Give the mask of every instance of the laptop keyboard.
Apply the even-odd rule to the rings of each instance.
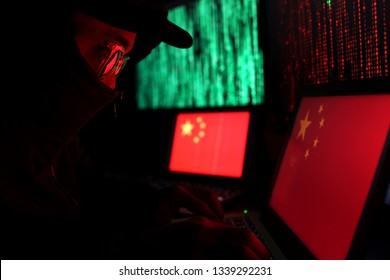
[[[197,188],[210,190],[216,192],[217,195],[220,202],[224,203],[230,201],[235,198],[236,198],[242,194],[242,190],[237,188],[227,187],[223,187],[223,186],[204,183],[175,180],[155,179],[149,182],[153,187],[159,189],[172,186],[184,186],[193,188]]]
[[[238,216],[236,217],[232,217],[225,219],[225,223],[231,224],[237,228],[246,228],[251,230],[260,240],[264,241],[260,232],[254,224],[254,223],[251,217],[245,216]]]
[[[237,189],[229,188],[225,188],[221,186],[209,184],[194,182],[177,182],[178,184],[194,188],[197,188],[210,190],[215,192],[218,196],[219,201],[224,202],[228,201],[234,198],[239,196],[241,193],[241,191]]]
[[[258,229],[253,221],[253,218],[249,216],[233,216],[231,217],[225,218],[224,222],[228,224],[230,224],[237,228],[249,229],[250,230],[255,234],[264,245],[270,253],[271,251],[264,237],[261,233],[259,229]],[[269,259],[273,259],[272,254]]]

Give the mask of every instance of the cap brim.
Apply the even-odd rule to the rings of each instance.
[[[175,24],[168,20],[167,21],[166,19],[164,29],[163,27],[162,41],[167,44],[178,48],[190,48],[193,44],[193,39],[191,35],[186,31]]]
[[[159,40],[169,45],[179,48],[188,48],[192,46],[193,42],[192,36],[186,31],[167,19],[168,11],[163,1],[159,0],[148,1],[144,0],[116,0],[117,5],[107,5],[102,2],[96,2],[89,0],[83,0],[78,4],[80,10],[89,15],[99,20],[116,27],[130,31],[141,33],[145,33],[156,38],[151,38],[151,41],[155,40]],[[118,3],[119,4],[120,9],[118,9]]]

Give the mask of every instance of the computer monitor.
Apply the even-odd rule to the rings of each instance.
[[[383,88],[377,93],[374,87],[369,91],[363,92],[353,84],[351,88],[346,87],[342,89],[334,85],[326,87],[325,94],[320,94],[321,87],[310,87],[300,98],[290,132],[279,164],[267,207],[272,217],[268,222],[276,224],[281,230],[274,232],[275,237],[290,248],[289,252],[296,251],[289,257],[296,258],[337,259],[360,258],[366,244],[364,240],[374,213],[383,203],[384,191],[388,186],[389,178],[388,168],[389,164],[390,88]],[[285,232],[290,232],[287,239]]]
[[[142,61],[136,65],[135,73],[136,101],[138,109],[177,109],[200,108],[229,107],[259,105],[263,103],[265,90],[264,73],[263,38],[261,34],[261,28],[265,21],[262,15],[262,1],[256,0],[237,1],[233,0],[220,0],[216,1],[202,0],[170,1],[179,3],[169,8],[168,18],[186,30],[193,36],[194,44],[190,49],[179,49],[163,44],[152,50],[151,54]]]
[[[386,0],[354,1],[346,0],[331,1],[316,0],[275,0],[269,1],[269,28],[272,40],[270,50],[270,55],[274,61],[273,78],[277,88],[281,92],[284,110],[293,112],[297,96],[301,88],[311,85],[363,80],[382,77],[390,77],[390,2]]]
[[[236,178],[241,178],[243,174],[248,137],[250,118],[250,111],[235,111],[221,110],[218,111],[180,112],[176,115],[174,133],[172,138],[171,149],[169,155],[169,171],[174,172],[196,174],[201,175],[218,176]]]

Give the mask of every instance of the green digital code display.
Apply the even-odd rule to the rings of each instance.
[[[171,21],[186,30],[193,36],[194,44],[190,49],[179,49],[162,43],[156,48],[152,50],[151,54],[136,66],[135,76],[137,105],[139,109],[161,109],[219,107],[261,105],[264,99],[264,72],[263,53],[260,40],[259,23],[259,0],[247,0],[243,1],[231,0],[197,0],[170,9],[168,17]]]

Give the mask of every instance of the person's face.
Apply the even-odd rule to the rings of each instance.
[[[121,68],[121,63],[125,62],[126,58],[120,56],[129,52],[135,43],[136,33],[117,28],[95,19],[94,18],[82,13],[76,13],[74,20],[76,24],[75,33],[75,39],[78,47],[82,55],[95,72],[101,81],[106,85],[112,89],[114,89],[116,85],[116,78],[118,73]],[[113,68],[114,65],[118,66],[117,68]]]

